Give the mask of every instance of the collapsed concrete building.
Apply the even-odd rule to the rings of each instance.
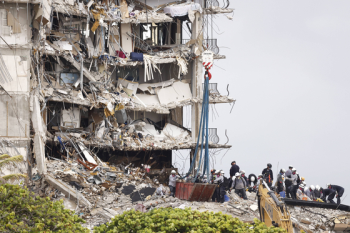
[[[47,169],[48,161],[58,159],[72,163],[76,162],[82,165],[89,171],[94,171],[98,166],[107,168],[109,164],[122,164],[161,170],[167,168],[172,169],[172,150],[191,149],[193,154],[199,127],[202,97],[203,69],[201,59],[202,52],[206,50],[214,51],[214,59],[224,59],[225,55],[220,55],[216,39],[212,37],[208,26],[214,15],[232,13],[233,9],[227,8],[229,1],[222,7],[215,1],[181,1],[93,0],[3,0],[0,5],[0,83],[1,87],[0,112],[0,151],[10,155],[22,154],[25,159],[29,177],[32,179],[32,168],[36,173],[47,176],[51,184],[65,193],[75,195],[69,186],[54,178]],[[219,94],[215,84],[211,84],[210,95],[210,103],[234,103],[235,99]],[[191,129],[183,126],[183,106],[191,106]],[[212,135],[209,148],[230,148],[225,144],[218,144],[217,135]]]

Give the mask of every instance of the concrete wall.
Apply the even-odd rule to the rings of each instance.
[[[9,12],[12,14],[15,19],[20,26],[20,33],[15,33],[11,35],[7,35],[3,33],[2,34],[3,39],[7,42],[7,44],[14,45],[23,45],[27,44],[31,42],[31,30],[29,26],[29,22],[30,23],[32,18],[31,13],[31,8],[32,8],[31,4],[28,4],[29,9],[27,9],[27,4],[18,4],[18,9],[16,5],[17,4],[12,4],[8,3],[9,4],[0,4],[0,13],[5,11],[1,11],[1,9],[5,9],[7,11],[6,20]],[[3,45],[7,47],[6,43],[2,40],[0,40],[0,44],[3,48]],[[18,11],[16,10],[19,9]],[[7,21],[6,24],[7,26]]]
[[[12,95],[12,98],[6,94],[0,94],[0,122],[3,124],[0,124],[0,137],[13,138],[29,138],[30,115],[29,112],[29,96],[25,95]]]

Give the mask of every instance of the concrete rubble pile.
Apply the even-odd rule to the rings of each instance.
[[[244,222],[253,223],[254,218],[260,218],[256,192],[247,192],[247,200],[242,199],[234,192],[226,192],[229,198],[228,202],[221,203],[213,202],[192,202],[169,196],[170,192],[167,182],[168,173],[162,177],[163,171],[155,175],[147,172],[147,166],[141,167],[132,167],[131,164],[127,165],[112,165],[102,162],[91,171],[83,165],[71,160],[66,161],[54,159],[47,161],[47,165],[48,175],[34,175],[32,190],[41,196],[47,196],[56,201],[63,198],[65,207],[73,210],[80,216],[87,221],[84,225],[92,230],[94,226],[100,225],[109,221],[115,216],[129,210],[133,209],[145,212],[155,208],[185,208],[189,207],[194,210],[220,212],[231,215],[238,218]],[[334,229],[346,229],[350,223],[349,215],[345,211],[315,208],[288,206],[290,212],[292,217],[293,226],[298,229],[308,232],[322,232]],[[73,191],[67,194],[56,189],[56,183],[50,182],[50,176],[55,179],[60,181],[71,187]]]
[[[349,229],[348,224],[350,223],[350,219],[340,217],[343,216],[349,217],[349,213],[345,211],[328,209],[318,208],[305,207],[293,206],[288,206],[288,210],[289,210],[292,216],[292,220],[297,229],[303,230],[307,232],[320,232],[336,230],[344,230]],[[346,224],[344,229],[340,229],[338,224]],[[338,228],[334,227],[338,225]]]

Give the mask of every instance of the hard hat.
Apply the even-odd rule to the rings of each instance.
[[[304,182],[303,183],[306,187],[306,182]]]
[[[281,171],[281,172],[285,173],[286,171],[286,170],[282,168]]]
[[[262,177],[262,174],[259,174],[258,177]]]
[[[309,187],[305,186],[304,189],[307,190],[308,188]]]
[[[176,174],[176,172],[177,171],[173,170],[172,169],[171,174]]]
[[[315,190],[315,186],[314,185],[310,185],[310,188],[312,191]]]
[[[317,188],[315,189],[319,191],[320,190],[320,186],[318,185],[317,184],[315,188]]]
[[[292,171],[295,172],[297,171],[296,168],[293,168]]]
[[[289,165],[289,168],[293,168],[293,166],[291,165]]]
[[[304,184],[300,184],[299,186],[300,188],[304,188],[305,187]]]
[[[241,174],[245,174],[245,171],[243,170],[240,171]]]
[[[269,162],[267,165],[268,168],[271,168],[272,166]]]
[[[207,175],[204,175],[203,178],[207,178]]]
[[[235,175],[236,177],[241,175],[240,174],[238,171]]]
[[[253,182],[255,181],[255,177],[253,175],[251,178],[252,183]]]
[[[303,177],[301,177],[301,180],[304,181],[306,179]]]

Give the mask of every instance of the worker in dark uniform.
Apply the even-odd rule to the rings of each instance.
[[[210,182],[209,183],[213,184],[215,179],[216,170],[214,169],[212,169],[211,171],[210,178],[209,176]]]
[[[232,185],[232,178],[235,177],[235,174],[240,171],[240,168],[237,164],[236,166],[236,161],[232,161],[231,163],[230,174],[230,182],[229,187],[233,186]]]
[[[335,190],[338,193],[336,194],[337,200],[337,201],[338,206],[341,202],[341,199],[339,199],[343,196],[345,189],[343,187],[336,185],[331,184],[327,184],[328,188]]]
[[[221,170],[221,174],[224,180],[223,185],[225,191],[229,190],[230,186],[229,188],[230,180],[230,179],[226,177],[225,178],[225,174],[223,170]]]
[[[323,189],[323,193],[322,191],[323,195],[322,200],[325,202],[327,202],[327,199],[330,203],[335,204],[335,202],[333,200],[335,196],[336,192],[335,190],[328,188],[327,189]],[[327,197],[328,195],[328,199]]]
[[[247,184],[248,188],[249,193],[250,192],[256,192],[257,190],[257,184],[258,180],[256,176],[254,175],[256,174],[250,174],[248,177],[247,181],[248,180]]]
[[[214,168],[212,171],[211,169],[210,183],[213,184],[215,183],[216,177],[216,171]],[[212,196],[212,202],[215,202],[217,198],[217,192],[215,188],[213,195]]]
[[[267,165],[267,169],[266,167],[262,172],[263,177],[268,186],[271,188],[273,180],[273,171],[271,170],[272,166],[269,162]]]

